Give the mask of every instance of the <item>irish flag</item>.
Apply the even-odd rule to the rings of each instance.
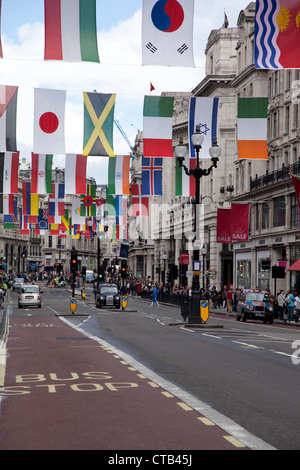
[[[53,155],[40,154],[36,154],[32,153],[32,164],[31,187],[31,192],[34,194],[52,194],[52,167]]]
[[[45,49],[44,60],[60,60],[72,62],[90,61],[91,62],[99,62],[97,39],[96,14],[96,0],[45,0]]]
[[[129,178],[130,164],[131,158],[129,155],[123,156],[124,155],[119,155],[114,157],[109,158],[108,175],[108,194],[115,195],[130,195]]]
[[[239,159],[259,159],[268,160],[267,141],[267,124],[268,102],[268,98],[239,98],[238,105],[238,147]]]
[[[173,157],[172,136],[172,122],[174,97],[146,96],[144,97],[143,120],[143,141],[144,157]]]

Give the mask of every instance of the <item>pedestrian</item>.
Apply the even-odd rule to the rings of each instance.
[[[0,309],[4,309],[3,302],[4,302],[4,298],[2,286],[1,284],[0,289],[0,305],[1,305]]]
[[[287,322],[290,323],[294,321],[294,294],[293,296],[292,291],[289,291],[289,293],[287,296],[285,300],[287,305]]]
[[[153,303],[156,303],[159,308],[159,304],[157,299],[158,295],[158,290],[156,285],[155,284],[154,289],[152,294],[152,298],[151,307],[153,306]]]
[[[294,300],[295,308],[295,322],[298,322],[299,321],[300,311],[300,298],[298,293],[296,294],[295,295],[295,302]]]
[[[231,288],[230,288],[227,293],[227,305],[228,313],[232,313],[232,307],[234,298],[234,294]]]
[[[280,290],[278,297],[277,295],[278,311],[278,318],[283,321],[284,319],[284,308],[286,304],[285,302],[284,291],[282,290]]]

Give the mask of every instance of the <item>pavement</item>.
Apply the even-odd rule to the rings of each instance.
[[[9,305],[5,317],[8,332],[1,349],[0,386],[0,450],[124,450],[150,450],[177,451],[188,455],[191,450],[233,450],[265,449],[269,446],[199,400],[160,377],[125,353],[100,338],[87,333],[74,325],[66,318],[60,318],[53,314],[39,316],[39,310],[36,314],[13,316]]]

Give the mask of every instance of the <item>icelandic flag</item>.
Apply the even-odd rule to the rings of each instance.
[[[163,163],[163,158],[154,158],[142,157],[142,195],[156,195],[160,196],[163,195],[162,181]]]
[[[219,98],[195,98],[190,98],[189,117],[189,128],[190,150],[190,157],[195,159],[196,155],[194,146],[193,146],[191,137],[195,133],[196,125],[199,125],[200,133],[204,135],[204,141],[202,145],[202,149],[200,151],[199,158],[211,158],[209,152],[210,147],[213,146],[214,138],[218,136],[218,118]]]

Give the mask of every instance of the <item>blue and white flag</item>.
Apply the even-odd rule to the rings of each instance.
[[[196,153],[192,141],[191,136],[195,133],[196,125],[199,125],[200,133],[204,135],[204,141],[199,156],[201,158],[211,158],[209,152],[210,147],[213,146],[214,138],[218,136],[218,118],[219,98],[196,98],[190,98],[189,119],[189,129],[190,151],[190,157],[195,159]]]
[[[147,196],[157,195],[158,196],[163,195],[162,181],[163,163],[163,158],[154,158],[142,157],[142,195]]]

